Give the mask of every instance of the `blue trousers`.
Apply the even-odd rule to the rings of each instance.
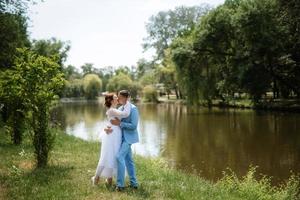
[[[125,187],[125,167],[126,165],[128,176],[129,174],[130,182],[131,186],[138,186],[137,179],[136,181],[135,167],[134,162],[132,156],[131,144],[128,143],[124,140],[123,140],[119,151],[117,155],[118,170],[117,171],[117,186],[120,187]]]

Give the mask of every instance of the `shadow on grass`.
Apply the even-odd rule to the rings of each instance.
[[[71,166],[59,166],[51,165],[53,166],[48,166],[44,168],[36,168],[32,171],[23,175],[22,179],[32,179],[31,182],[34,183],[41,185],[46,184],[52,184],[53,182],[57,182],[63,178],[65,178],[68,176],[68,172],[74,168]]]
[[[133,196],[139,198],[145,199],[150,197],[150,192],[146,190],[143,186],[144,185],[139,186],[139,188],[138,189],[134,189],[132,188],[126,187],[124,191],[120,192],[116,191],[115,189],[115,185],[111,186],[107,185],[101,186],[102,188],[103,189],[104,189],[110,192],[111,193],[124,193],[128,195],[129,196]]]
[[[138,189],[126,188],[125,192],[128,194],[128,195],[137,197],[145,199],[145,198],[149,198],[150,196],[150,192],[146,190],[143,186],[144,185],[140,185]]]
[[[70,198],[72,188],[69,186],[68,182],[69,172],[74,168],[67,166],[49,166],[44,168],[36,169],[26,173],[20,173],[19,175],[15,175],[7,177],[3,177],[6,182],[6,184],[9,188],[7,196],[13,199],[44,199],[63,198],[66,194]]]

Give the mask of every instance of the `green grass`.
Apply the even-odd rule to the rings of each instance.
[[[137,175],[140,185],[139,190],[126,189],[125,192],[116,192],[112,188],[108,188],[103,184],[93,187],[90,182],[90,177],[93,176],[98,161],[99,153],[99,143],[95,142],[87,142],[57,131],[56,145],[52,151],[48,167],[41,169],[35,169],[33,150],[29,138],[26,138],[22,145],[18,146],[12,145],[8,137],[4,133],[0,131],[0,199],[95,199],[194,199],[223,200],[227,199],[234,200],[247,199],[251,200],[268,199],[272,200],[297,199],[297,193],[299,184],[297,178],[293,177],[284,185],[280,187],[272,187],[269,180],[266,178],[258,181],[254,179],[254,171],[252,168],[249,172],[243,179],[239,179],[234,175],[227,175],[221,180],[215,183],[212,183],[201,178],[178,171],[169,167],[163,159],[152,159],[135,156],[137,168]]]

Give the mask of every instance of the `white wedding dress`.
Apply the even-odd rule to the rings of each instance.
[[[119,119],[128,117],[130,113],[131,107],[130,103],[128,102],[119,110],[115,108],[109,108],[106,113],[108,121],[109,121],[108,126],[112,126],[111,127],[113,131],[111,132],[113,133],[107,134],[103,131],[100,136],[102,142],[101,147],[100,157],[96,171],[96,177],[101,177],[110,178],[117,175],[117,163],[116,156],[119,151],[121,145],[122,139],[122,135],[121,128],[118,126],[112,125],[110,122],[111,119],[119,118]]]

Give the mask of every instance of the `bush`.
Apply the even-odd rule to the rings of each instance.
[[[94,74],[86,74],[83,80],[83,88],[85,96],[88,99],[96,99],[96,98],[101,90],[102,88],[102,82],[98,75]]]
[[[157,93],[156,88],[150,85],[149,85],[145,87],[144,86],[143,92],[143,96],[145,101],[150,102],[158,102],[157,95],[158,97]]]

